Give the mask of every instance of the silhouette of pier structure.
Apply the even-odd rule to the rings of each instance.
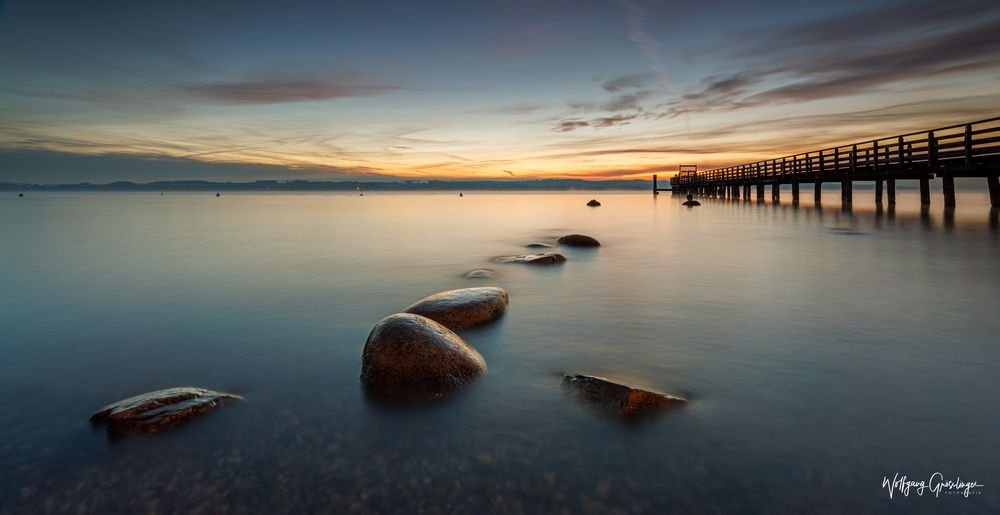
[[[676,193],[749,200],[755,188],[757,202],[763,202],[766,187],[770,186],[772,201],[780,200],[781,185],[791,185],[793,203],[799,201],[801,184],[814,184],[814,201],[820,203],[823,183],[840,183],[842,202],[847,205],[853,202],[853,183],[862,181],[875,182],[875,203],[882,204],[885,195],[888,205],[896,202],[896,181],[905,180],[919,181],[921,204],[931,204],[929,181],[939,177],[942,181],[945,207],[955,207],[955,177],[978,177],[987,179],[991,205],[1000,208],[1000,116],[979,121],[905,134],[766,160],[698,172],[695,166],[685,165],[670,181],[672,191]],[[654,174],[654,194],[658,193],[657,180]]]

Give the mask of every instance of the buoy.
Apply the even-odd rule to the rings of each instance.
[[[216,194],[216,197],[220,197],[221,195],[218,191]]]
[[[24,196],[23,193],[19,193],[18,196],[18,197],[22,197]]]
[[[459,195],[461,197],[463,197],[463,193],[461,191]]]

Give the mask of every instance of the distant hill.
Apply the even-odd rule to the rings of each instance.
[[[358,181],[261,180],[250,182],[162,181],[145,183],[125,182],[115,182],[104,184],[81,183],[71,184],[34,184],[0,183],[0,190],[13,191],[215,191],[346,191],[350,190],[377,191],[465,191],[488,190],[510,191],[603,190],[643,190],[653,188],[650,180],[617,180],[595,181],[579,179],[537,179],[533,180],[470,180],[382,181],[378,182]]]

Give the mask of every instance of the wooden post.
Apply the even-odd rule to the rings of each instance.
[[[943,184],[944,202],[945,207],[955,207],[956,203],[955,190],[954,177],[950,174],[944,174],[942,177]]]
[[[972,124],[966,124],[964,134],[964,164],[967,169],[972,165]]]
[[[849,177],[842,180],[842,203],[847,204],[852,203],[853,197],[853,193],[852,188],[853,184]]]
[[[890,205],[895,205],[896,201],[895,194],[895,179],[891,178],[886,180],[887,185],[888,203]]]
[[[991,204],[992,207],[1000,207],[1000,176],[994,174],[987,177],[989,189]]]
[[[793,203],[798,203],[799,201],[799,194],[800,192],[799,183],[796,181],[792,183],[792,189]]]
[[[875,200],[876,204],[882,204],[883,196],[883,183],[882,179],[876,179],[875,184],[876,188],[875,195]]]
[[[656,195],[658,194],[657,177],[656,173],[653,176],[653,194]]]
[[[902,135],[898,139],[897,171],[901,173],[904,165],[904,139]]]
[[[739,200],[740,196],[740,191],[741,187],[739,185],[735,185],[734,187],[733,185],[733,197],[735,200]]]
[[[930,204],[929,179],[927,175],[925,175],[920,178],[920,188],[921,204],[926,205]]]
[[[821,203],[822,187],[822,182],[818,179],[817,179],[814,186],[814,202],[817,204]]]
[[[780,185],[778,182],[774,182],[773,184],[772,182],[772,200],[776,201],[779,200],[780,196]]]
[[[878,149],[879,149],[877,141],[872,141],[872,156],[873,160],[869,163],[871,168],[870,172],[874,173],[877,172],[878,166],[877,168],[878,158]]]
[[[763,202],[764,200],[764,191],[765,187],[763,183],[759,181],[756,185],[756,193],[757,201],[759,202]]]
[[[937,142],[933,131],[928,131],[928,166],[932,168],[936,167],[938,161]]]

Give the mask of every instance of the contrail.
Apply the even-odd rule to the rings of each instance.
[[[657,74],[661,84],[668,92],[674,94],[683,107],[683,94],[670,78],[658,49],[659,44],[649,36],[644,27],[644,19],[647,11],[639,4],[631,0],[619,0],[619,4],[625,8],[629,39],[636,43],[651,67]]]

